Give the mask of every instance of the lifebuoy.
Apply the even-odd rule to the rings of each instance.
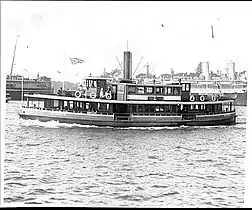
[[[111,93],[106,93],[106,98],[107,100],[111,100],[112,98],[112,97]]]
[[[95,92],[91,92],[90,94],[90,98],[92,98],[92,99],[96,98],[96,93]]]
[[[214,95],[212,95],[211,98],[212,101],[216,101],[217,99],[218,98]]]
[[[190,101],[195,101],[195,96],[193,95],[190,96]]]
[[[77,92],[76,90],[75,95],[76,98],[80,98],[81,96],[81,94],[78,90]]]
[[[200,101],[204,101],[205,100],[205,96],[203,95],[200,96]]]

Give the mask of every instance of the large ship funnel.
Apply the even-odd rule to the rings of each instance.
[[[128,51],[124,52],[124,58],[123,73],[123,79],[124,81],[128,81],[132,80],[132,53]]]

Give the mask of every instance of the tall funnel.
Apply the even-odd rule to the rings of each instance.
[[[123,74],[123,80],[132,80],[132,53],[128,51],[124,52],[124,59]]]

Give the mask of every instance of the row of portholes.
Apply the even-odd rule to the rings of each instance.
[[[105,98],[108,100],[111,100],[112,98],[112,96],[110,92],[106,92],[105,94]],[[89,95],[89,96],[91,99],[95,99],[97,96],[95,92],[91,92]],[[81,93],[80,91],[76,91],[75,93],[75,97],[78,98],[80,98],[82,94]]]
[[[211,95],[210,99],[211,101],[215,101],[218,100],[218,99],[216,95]],[[206,100],[206,96],[204,95],[200,95],[199,98],[199,100],[203,102],[204,101]],[[193,102],[193,101],[197,100],[196,99],[195,95],[191,95],[189,100]]]

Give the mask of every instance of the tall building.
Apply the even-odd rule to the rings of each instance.
[[[231,60],[227,62],[227,66],[226,70],[227,72],[227,76],[229,80],[235,80],[236,79],[235,76],[235,63]]]
[[[210,76],[209,71],[210,73],[209,68],[209,62],[202,62],[202,75],[203,75],[205,80],[209,80],[210,78]]]
[[[174,74],[174,70],[175,69],[171,68],[171,76],[175,75]]]

